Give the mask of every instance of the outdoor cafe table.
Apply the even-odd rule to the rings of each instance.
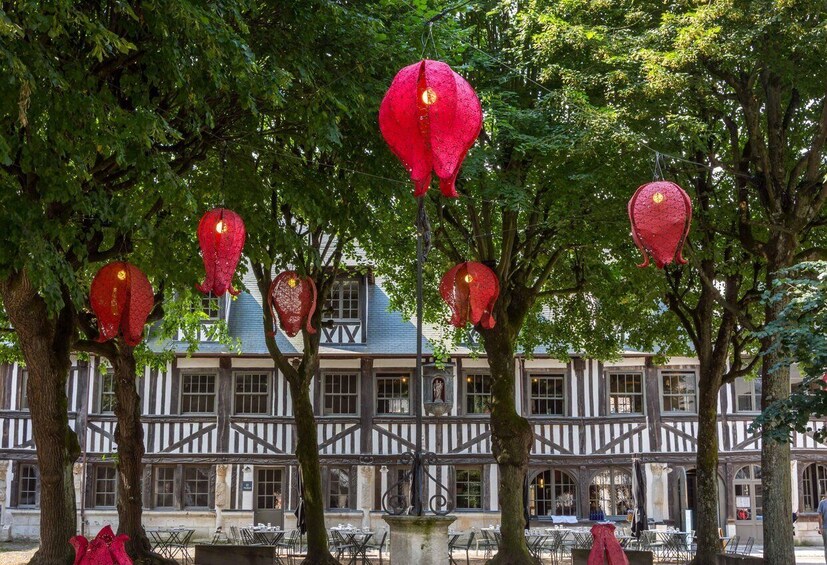
[[[348,565],[355,565],[360,556],[363,564],[369,562],[367,556],[367,546],[374,533],[374,532],[352,528],[346,528],[334,527],[330,530],[334,530],[341,534],[346,543],[353,546],[353,552]]]
[[[689,552],[689,544],[688,539],[691,534],[688,532],[674,531],[655,531],[656,540],[659,544],[661,556],[666,559],[680,561],[686,557]]]
[[[194,529],[178,527],[179,528],[159,528],[146,530],[153,542],[153,550],[157,550],[160,554],[171,559],[175,559],[177,551],[181,551],[184,556],[185,564],[190,559],[186,547],[194,533]]]

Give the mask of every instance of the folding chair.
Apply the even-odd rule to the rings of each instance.
[[[754,545],[755,540],[754,537],[748,537],[746,544],[742,548],[740,552],[741,555],[748,556],[750,555]]]
[[[738,547],[740,540],[740,536],[736,535],[731,538],[727,543],[724,549],[727,554],[733,555],[737,554]]]

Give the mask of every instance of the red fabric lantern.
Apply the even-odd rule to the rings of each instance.
[[[125,543],[130,538],[124,534],[115,536],[110,526],[106,525],[91,543],[83,536],[76,536],[70,539],[71,544],[75,549],[76,553],[74,565],[132,565],[132,561],[125,550]]]
[[[479,99],[471,86],[445,63],[431,60],[424,60],[401,69],[395,77],[380,106],[379,115],[380,129],[387,143],[409,172],[415,186],[414,197],[423,196],[429,188],[432,170],[440,180],[440,189],[445,196],[456,197],[455,181],[462,162],[479,134],[482,124],[482,113]]]
[[[270,288],[268,298],[268,304],[274,317],[277,316],[281,327],[288,336],[293,337],[304,327],[311,334],[316,333],[316,329],[312,327],[311,320],[316,308],[317,292],[314,282],[310,277],[303,277],[292,271],[286,271],[279,274],[273,281]]]
[[[692,206],[690,198],[684,190],[676,184],[668,181],[658,181],[645,184],[639,187],[628,204],[628,211],[631,222],[633,239],[644,256],[644,261],[639,267],[649,266],[649,255],[653,258],[657,267],[662,268],[673,260],[683,265],[687,262],[682,256],[682,249],[689,232],[692,214]]]
[[[629,565],[628,559],[614,534],[615,525],[602,523],[592,526],[591,531],[593,538],[593,544],[588,558],[587,565]]]
[[[443,277],[440,284],[440,293],[443,299],[449,306],[452,312],[451,324],[457,327],[463,328],[469,321],[474,325],[480,325],[487,330],[493,328],[496,322],[492,315],[493,308],[499,294],[499,283],[496,273],[488,267],[479,262],[466,262],[458,264],[448,271]]]
[[[204,214],[201,219],[198,228],[198,239],[206,274],[206,278],[203,284],[195,286],[202,293],[211,293],[215,296],[220,296],[229,290],[232,295],[236,295],[240,292],[231,286],[233,276],[241,255],[246,237],[246,232],[244,224],[240,216],[231,210],[220,208],[216,208]]]
[[[98,320],[100,334],[97,341],[102,342],[115,338],[120,331],[126,343],[131,346],[135,346],[141,341],[144,325],[154,305],[154,295],[152,287],[145,274],[132,264],[124,262],[114,262],[106,265],[99,270],[92,282],[90,292],[91,306]]]

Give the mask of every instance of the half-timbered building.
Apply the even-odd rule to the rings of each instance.
[[[253,290],[233,300],[205,298],[206,325],[223,318],[242,348],[239,355],[204,336],[198,352],[190,357],[182,353],[163,370],[146,370],[135,380],[142,397],[146,451],[143,487],[146,526],[190,524],[205,538],[218,526],[264,523],[293,525],[297,494],[296,442],[289,389],[267,354],[262,331],[262,298]],[[695,489],[694,466],[697,431],[697,360],[673,357],[666,366],[656,365],[651,354],[627,350],[618,361],[604,362],[575,355],[564,363],[539,351],[517,360],[516,402],[535,430],[528,501],[532,521],[547,523],[564,515],[581,521],[601,516],[623,520],[631,505],[631,468],[635,457],[645,465],[649,518],[691,528]],[[402,474],[401,454],[414,448],[415,436],[411,381],[415,365],[415,325],[390,309],[381,282],[368,275],[339,280],[325,309],[328,321],[322,329],[321,368],[312,385],[329,523],[380,524],[383,494]],[[461,348],[453,353],[453,408],[447,416],[424,416],[424,446],[439,456],[433,474],[446,488],[461,528],[498,522],[497,479],[487,416],[490,380],[486,359]],[[117,521],[113,379],[95,358],[75,362],[67,387],[70,424],[79,436],[84,454],[74,467],[79,519],[88,534]],[[760,439],[747,430],[760,405],[760,382],[739,380],[721,390],[719,402],[720,522],[732,533],[761,537]],[[27,369],[18,365],[0,366],[0,508],[2,524],[16,537],[37,537],[39,524],[39,478],[26,392]],[[792,506],[803,518],[814,511],[827,486],[827,449],[807,434],[794,435]],[[298,355],[300,341],[277,336],[286,355]],[[816,528],[799,522],[799,537]],[[429,493],[436,493],[435,481],[428,481]]]

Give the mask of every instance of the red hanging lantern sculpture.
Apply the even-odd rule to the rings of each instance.
[[[206,274],[205,282],[195,287],[204,294],[211,292],[214,296],[220,296],[228,291],[235,296],[240,292],[231,286],[234,273],[239,261],[246,237],[246,232],[244,224],[240,216],[229,209],[217,208],[204,213],[200,221],[197,232]]]
[[[690,229],[692,210],[691,200],[685,191],[676,184],[668,181],[656,181],[640,186],[628,203],[628,211],[631,223],[633,239],[644,256],[644,261],[639,267],[649,266],[649,255],[653,258],[657,267],[662,268],[673,260],[680,264],[688,262],[682,257],[682,249]]]
[[[91,306],[98,320],[99,332],[98,342],[102,342],[115,338],[120,331],[127,345],[134,346],[141,342],[144,325],[154,306],[154,296],[152,287],[145,274],[132,264],[124,262],[114,262],[106,265],[99,270],[92,282],[90,292]]]
[[[629,565],[628,559],[614,534],[615,524],[600,523],[592,526],[591,531],[593,539],[593,544],[588,558],[587,565]]]
[[[451,324],[460,328],[464,327],[469,321],[474,325],[480,325],[487,330],[493,328],[496,322],[492,314],[494,305],[499,295],[499,283],[496,273],[484,264],[476,262],[466,262],[458,264],[448,271],[443,277],[440,284],[440,293],[443,299],[449,306],[452,312]]]
[[[268,304],[274,317],[278,317],[279,323],[282,329],[288,336],[293,337],[304,327],[311,334],[316,333],[316,329],[312,327],[311,320],[316,308],[317,292],[314,282],[310,277],[303,277],[292,271],[286,271],[279,274],[272,282],[268,295]]]
[[[444,63],[431,60],[424,60],[401,69],[395,77],[380,106],[379,115],[380,130],[392,151],[408,170],[415,185],[414,197],[423,196],[429,188],[432,170],[440,180],[440,189],[446,197],[457,197],[455,181],[462,162],[479,134],[482,124],[482,113],[479,100],[471,85]]]
[[[134,563],[125,551],[125,543],[129,540],[129,536],[123,534],[115,536],[110,526],[106,525],[91,543],[83,536],[78,535],[70,539],[70,543],[75,549],[76,555],[73,565],[130,565]]]

